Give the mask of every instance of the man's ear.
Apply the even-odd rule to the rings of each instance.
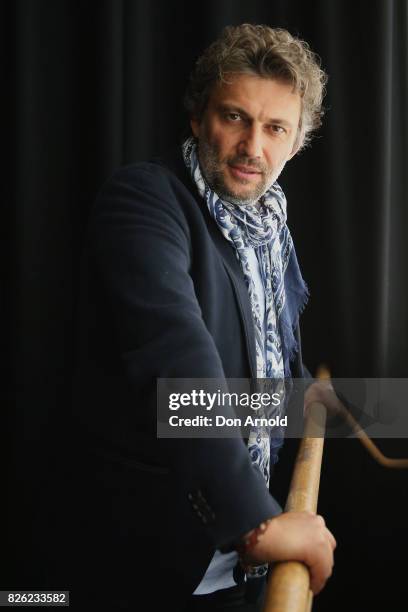
[[[198,138],[200,122],[198,121],[197,117],[191,117],[190,122],[191,129],[193,134],[196,138]]]
[[[303,143],[296,141],[288,158],[288,160],[292,159],[298,152],[300,150],[301,146],[301,144]]]
[[[302,148],[304,141],[305,136],[303,131],[300,125],[290,154],[288,158],[288,160],[292,159],[299,151]]]

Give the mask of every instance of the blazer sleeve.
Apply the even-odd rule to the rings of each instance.
[[[225,379],[222,363],[213,339],[205,325],[189,271],[191,266],[191,248],[190,228],[167,173],[153,164],[140,164],[119,171],[106,183],[98,197],[90,218],[90,251],[106,295],[110,301],[117,331],[120,356],[128,379],[138,398],[142,389],[151,399],[142,406],[149,411],[151,431],[156,433],[156,378],[210,378]],[[216,547],[226,550],[243,534],[280,512],[280,506],[269,493],[258,467],[252,464],[245,443],[241,438],[215,439],[179,439],[166,440],[166,460],[185,496],[208,531]],[[232,408],[226,408],[226,416],[235,416]]]

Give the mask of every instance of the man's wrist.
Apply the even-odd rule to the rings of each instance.
[[[251,564],[248,564],[248,557],[250,557],[253,550],[258,544],[264,536],[268,526],[272,519],[268,519],[252,530],[243,536],[236,546],[236,550],[238,553],[241,564],[243,567],[247,567]]]

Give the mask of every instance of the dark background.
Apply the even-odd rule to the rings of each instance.
[[[127,0],[76,1],[72,0],[14,0],[0,4],[3,92],[11,95],[11,104],[3,119],[4,135],[10,137],[11,164],[3,167],[2,279],[5,287],[2,318],[4,345],[9,358],[3,385],[9,399],[3,421],[3,463],[9,510],[2,521],[4,566],[0,588],[40,588],[43,582],[41,518],[45,507],[54,505],[46,493],[49,416],[67,412],[74,359],[73,340],[75,332],[80,260],[87,214],[101,185],[115,167],[156,154],[175,143],[185,122],[181,102],[185,84],[196,57],[225,25],[249,22],[283,27],[305,39],[320,56],[329,77],[325,124],[310,148],[291,161],[281,178],[288,200],[289,222],[311,298],[302,320],[304,359],[312,372],[321,361],[329,365],[335,377],[408,377],[408,187],[407,183],[408,99],[407,3],[403,0],[261,0],[241,1],[213,0],[206,3]],[[338,539],[335,573],[323,594],[316,601],[314,610],[405,609],[408,598],[406,577],[408,537],[408,472],[386,471],[371,460],[355,440],[331,440],[326,443],[319,508]],[[276,494],[284,503],[295,450],[292,440],[285,446],[276,475]],[[404,439],[381,442],[382,450],[394,456],[408,456],[408,444]]]

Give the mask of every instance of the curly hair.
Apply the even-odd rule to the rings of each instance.
[[[302,103],[301,114],[296,142],[300,149],[309,143],[313,131],[320,127],[324,111],[322,105],[327,79],[326,73],[321,69],[319,57],[311,51],[308,43],[293,36],[286,30],[262,25],[242,24],[238,26],[226,26],[218,37],[203,53],[198,59],[190,76],[190,80],[184,98],[184,106],[190,116],[200,119],[206,107],[213,86],[218,82],[228,82],[228,78],[233,74],[250,74],[266,78],[275,79],[292,84],[294,91],[299,93]]]

